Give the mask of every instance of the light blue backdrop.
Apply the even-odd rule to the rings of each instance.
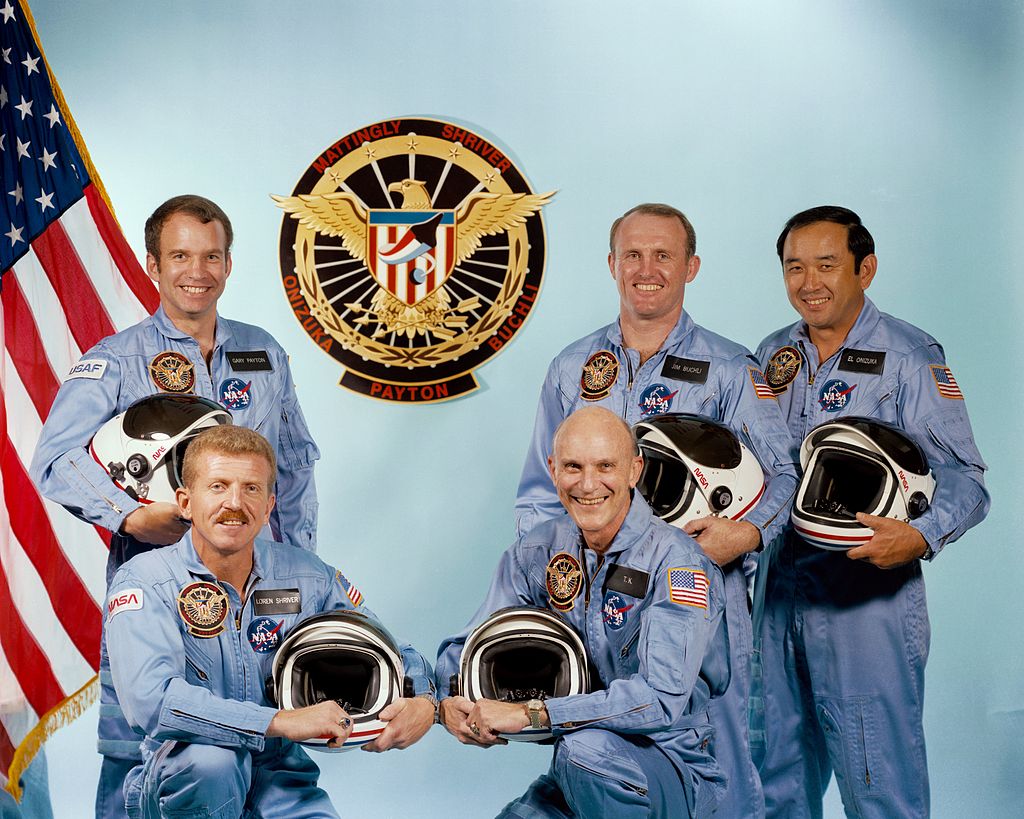
[[[545,366],[562,345],[612,318],[618,302],[605,265],[607,225],[638,200],[663,200],[682,207],[694,219],[703,265],[686,305],[698,321],[749,346],[794,317],[784,294],[773,242],[786,217],[807,206],[836,202],[856,209],[876,236],[881,267],[870,294],[882,307],[939,336],[969,403],[979,445],[989,463],[993,513],[926,570],[933,629],[926,718],[936,817],[1019,815],[1024,792],[1024,685],[1021,614],[1019,411],[1022,404],[1020,220],[1024,210],[1023,6],[1015,0],[982,3],[963,0],[606,3],[562,2],[172,2],[33,0],[40,36],[132,245],[142,255],[142,223],[155,205],[176,192],[202,192],[222,204],[235,222],[234,275],[221,305],[226,315],[263,324],[289,349],[302,403],[324,456],[319,469],[321,554],[344,569],[389,624],[431,656],[441,636],[462,626],[477,604],[498,554],[512,540],[512,502]],[[458,119],[497,135],[538,190],[560,190],[545,212],[550,255],[539,305],[516,341],[477,372],[483,389],[448,405],[409,407],[374,402],[336,387],[341,369],[309,341],[287,307],[277,266],[280,213],[267,194],[288,193],[317,152],[359,126],[401,114]],[[490,816],[548,764],[542,748],[465,749],[436,729],[418,747],[381,757],[356,753],[322,758],[325,785],[346,816]],[[57,816],[86,816],[99,762],[93,750],[95,709],[48,744]]]

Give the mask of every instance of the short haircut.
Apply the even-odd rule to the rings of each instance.
[[[615,247],[615,239],[617,231],[622,222],[629,216],[636,213],[673,218],[677,218],[682,224],[686,233],[687,241],[686,249],[688,258],[692,258],[696,252],[696,238],[694,229],[688,217],[678,209],[666,204],[658,203],[642,203],[631,208],[619,217],[612,223],[609,234],[609,244],[610,252],[614,253]]]
[[[777,252],[780,260],[784,265],[783,252],[785,240],[791,231],[819,222],[829,222],[844,226],[848,231],[847,245],[855,260],[855,274],[859,274],[861,265],[864,259],[875,252],[874,239],[862,222],[858,214],[849,209],[839,206],[819,206],[798,213],[789,219],[777,241]]]
[[[189,444],[184,455],[182,471],[182,482],[188,488],[192,487],[197,477],[199,460],[206,454],[216,454],[236,456],[254,456],[263,458],[270,467],[268,491],[272,493],[276,478],[276,458],[272,445],[260,434],[247,428],[228,424],[207,429],[198,434]]]
[[[161,204],[146,221],[144,232],[146,252],[159,261],[160,249],[159,244],[163,227],[169,218],[178,213],[184,213],[197,219],[204,224],[214,221],[220,222],[224,229],[226,245],[225,250],[229,252],[233,241],[233,231],[229,218],[217,204],[199,195],[187,194],[174,197]]]

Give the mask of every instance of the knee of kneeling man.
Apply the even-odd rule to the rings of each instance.
[[[249,771],[248,752],[214,745],[180,743],[178,747],[166,756],[156,773],[164,788],[175,788],[187,782],[191,789],[210,790],[226,797],[232,787],[238,795],[244,796],[248,789]]]

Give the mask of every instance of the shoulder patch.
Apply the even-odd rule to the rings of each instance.
[[[702,570],[690,568],[678,567],[668,569],[668,575],[669,597],[672,602],[682,605],[686,605],[707,610],[709,606],[709,584],[707,576]]]
[[[107,602],[107,618],[110,619],[115,615],[123,611],[141,610],[143,607],[143,591],[140,587],[139,588],[126,589],[109,598]]]
[[[618,377],[620,366],[616,356],[611,351],[601,350],[592,354],[583,367],[580,381],[581,397],[587,401],[595,401],[600,400],[607,396]]]
[[[771,355],[768,361],[764,374],[768,384],[776,395],[783,393],[795,379],[798,374],[802,364],[802,355],[794,346],[784,346]]]
[[[950,399],[956,399],[963,400],[964,397],[951,371],[948,367],[941,365],[930,365],[930,369],[938,392],[941,396]]]
[[[72,367],[64,379],[69,380],[75,378],[100,379],[104,374],[108,364],[107,360],[99,359],[93,359],[89,360],[81,360]]]
[[[762,372],[758,367],[748,366],[748,373],[758,399],[776,399],[776,393],[767,382]]]
[[[339,584],[354,607],[358,608],[363,600],[363,596],[355,586],[337,569],[335,575],[336,582]]]

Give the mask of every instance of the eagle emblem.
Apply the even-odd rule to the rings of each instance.
[[[341,384],[384,400],[443,400],[477,386],[468,371],[506,344],[532,308],[542,272],[544,243],[540,212],[554,193],[534,194],[503,152],[481,137],[455,125],[428,120],[399,120],[375,124],[339,140],[316,161],[291,196],[271,196],[285,213],[281,245],[284,285],[297,316],[317,343],[349,368]],[[439,380],[439,364],[452,374]]]
[[[552,557],[546,567],[546,587],[552,607],[560,611],[567,611],[573,608],[575,599],[581,591],[583,584],[583,573],[579,560],[571,554],[564,552],[559,552]]]
[[[194,365],[182,354],[172,351],[166,351],[158,354],[151,361],[148,368],[151,378],[158,389],[165,392],[178,393],[188,393],[193,390],[195,382]]]
[[[580,379],[581,397],[587,401],[597,401],[606,397],[617,379],[620,364],[613,352],[606,350],[600,350],[591,355],[584,365]]]
[[[222,632],[229,612],[229,602],[226,594],[217,584],[203,581],[197,581],[189,584],[182,588],[177,599],[179,614],[190,634],[196,637],[209,638],[216,636]]]

